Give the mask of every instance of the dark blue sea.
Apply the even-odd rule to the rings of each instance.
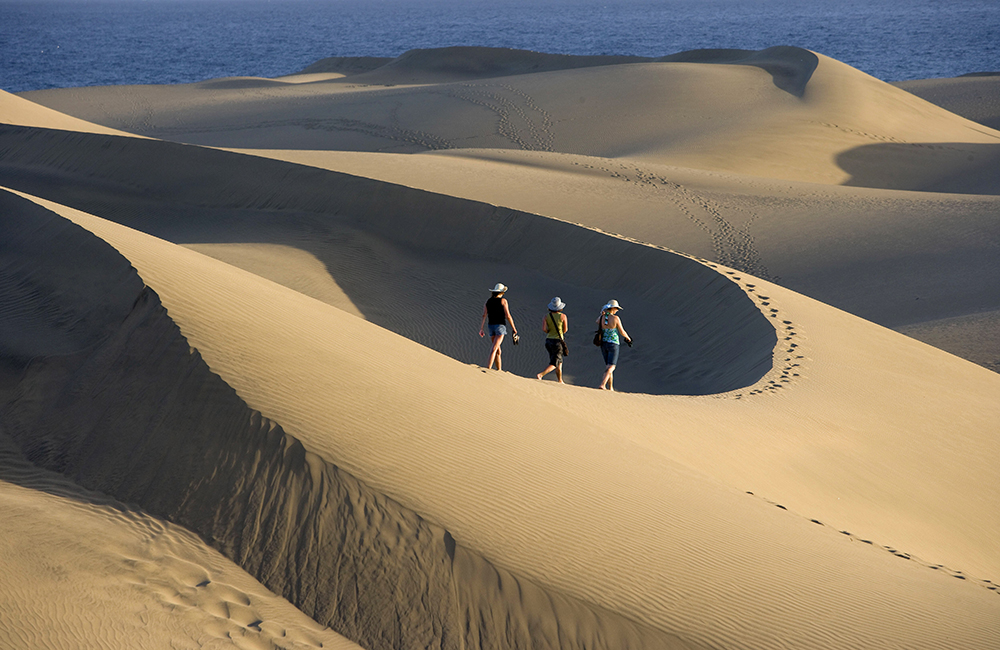
[[[57,87],[118,84],[171,84],[225,76],[278,76],[295,72],[322,58],[333,56],[396,56],[409,49],[467,45],[519,48],[554,53],[660,56],[697,48],[760,49],[776,45],[795,45],[831,56],[886,81],[955,76],[973,72],[1000,70],[1000,0],[583,0],[0,0],[0,89],[12,92]]]

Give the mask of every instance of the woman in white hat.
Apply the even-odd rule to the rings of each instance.
[[[557,295],[548,305],[549,314],[543,319],[543,330],[547,335],[545,347],[549,355],[549,365],[535,377],[540,380],[555,369],[558,383],[563,383],[562,368],[564,353],[567,352],[564,335],[568,328],[568,319],[562,312],[566,305]]]
[[[617,300],[612,300],[602,307],[602,312],[597,321],[601,336],[601,349],[606,365],[606,369],[599,388],[613,391],[613,374],[618,361],[621,338],[631,347],[632,341],[624,329],[621,320],[616,313],[622,309]]]
[[[510,314],[508,303],[503,296],[509,288],[501,283],[497,283],[491,291],[492,297],[485,302],[479,334],[480,338],[484,336],[484,325],[488,323],[492,346],[487,366],[488,370],[492,368],[495,361],[498,372],[502,369],[501,350],[501,344],[507,332],[506,323],[509,322],[512,330],[515,344],[517,343],[518,336],[516,327]]]

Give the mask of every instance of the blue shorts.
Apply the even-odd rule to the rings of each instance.
[[[490,337],[494,337],[500,335],[506,335],[507,333],[505,324],[500,324],[496,325],[492,324],[488,324],[488,329]]]
[[[617,365],[619,356],[620,345],[616,343],[605,341],[601,342],[601,349],[606,365]]]

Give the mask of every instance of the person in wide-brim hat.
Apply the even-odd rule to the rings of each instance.
[[[501,344],[507,332],[507,326],[508,321],[513,332],[513,340],[516,345],[518,340],[517,329],[510,314],[508,302],[503,296],[508,290],[507,286],[498,282],[491,291],[491,297],[485,302],[479,333],[480,338],[484,336],[484,328],[488,323],[488,327],[492,343],[487,368],[491,369],[495,362],[497,371],[502,370],[502,357]]]
[[[568,319],[562,312],[566,305],[558,296],[551,300],[548,306],[549,313],[545,317],[543,321],[543,330],[547,335],[545,346],[549,356],[549,365],[535,377],[540,380],[555,369],[558,383],[563,383],[563,357],[569,352],[563,336],[568,329]]]
[[[610,300],[602,307],[602,311],[597,321],[598,326],[601,336],[601,349],[606,365],[606,369],[599,388],[613,391],[613,375],[618,361],[620,349],[620,341],[622,337],[631,348],[632,341],[624,329],[621,319],[616,315],[622,308],[617,300]]]

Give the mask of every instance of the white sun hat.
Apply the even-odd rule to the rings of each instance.
[[[509,288],[503,284],[498,282],[494,288],[489,291],[495,293],[499,293],[506,292]]]
[[[551,311],[561,311],[565,308],[566,304],[562,302],[560,297],[557,296],[552,299],[548,305],[548,309]]]

